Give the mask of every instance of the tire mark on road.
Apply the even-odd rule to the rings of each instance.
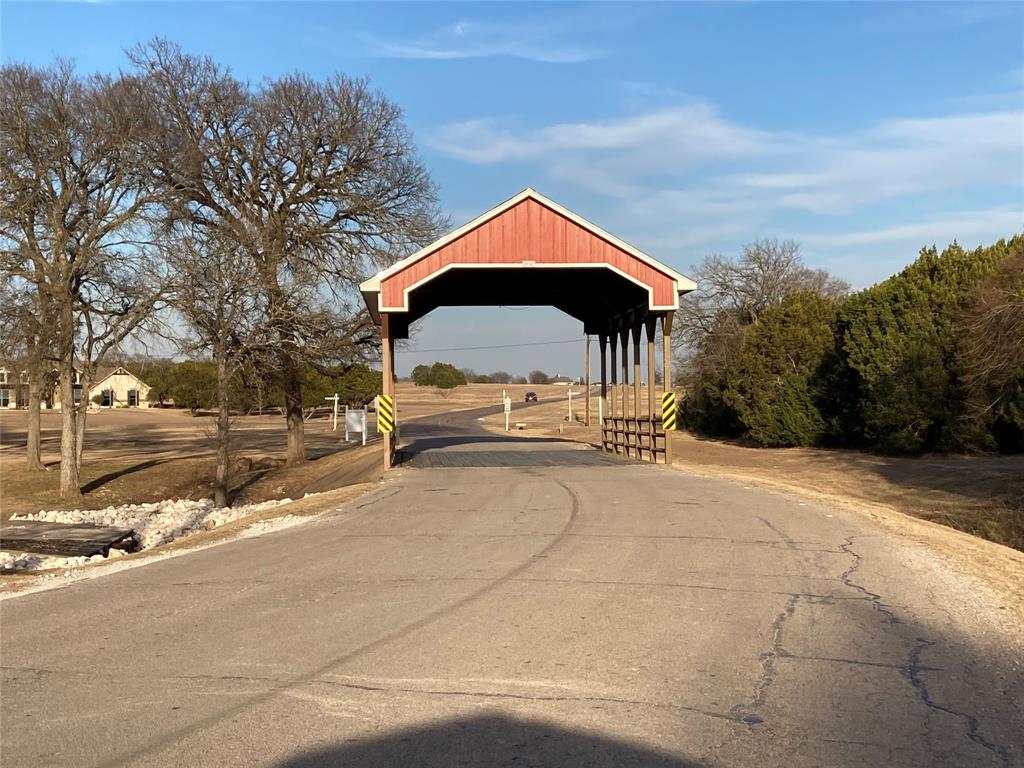
[[[113,768],[131,764],[146,756],[168,747],[177,741],[209,728],[266,702],[281,693],[308,683],[361,655],[384,647],[456,612],[509,582],[555,550],[569,538],[569,533],[578,523],[581,511],[581,502],[576,492],[560,480],[552,479],[554,483],[566,491],[570,499],[570,514],[563,528],[540,550],[518,565],[479,589],[414,621],[363,645],[335,657],[310,672],[291,678],[286,682],[237,705],[208,716],[184,727],[173,730],[135,750],[98,764],[96,768]]]
[[[714,719],[737,722],[737,718],[733,714],[670,703],[597,695],[585,695],[527,694],[502,691],[440,689],[377,685],[338,681],[322,678],[310,682],[322,685],[376,693],[406,694],[447,697],[507,699],[540,702],[585,702],[617,704],[691,714],[697,714]]]

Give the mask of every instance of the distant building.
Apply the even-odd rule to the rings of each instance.
[[[17,408],[26,406],[28,397],[27,375],[23,373],[18,374],[14,371],[4,367],[0,367],[0,408]]]
[[[89,392],[88,396],[91,404],[98,399],[97,405],[102,408],[130,407],[149,408],[148,395],[151,387],[123,366],[112,367],[97,370],[96,380]]]
[[[95,382],[86,395],[90,402],[90,408],[149,408],[148,396],[151,387],[122,365],[98,369]],[[12,369],[0,368],[0,408],[26,408],[28,403],[28,374],[23,371],[16,375]],[[43,408],[61,408],[59,386],[43,393]],[[83,396],[80,370],[76,370],[73,385],[74,403],[78,404]]]
[[[555,375],[550,381],[551,384],[562,386],[569,386],[573,384],[574,380],[569,377],[559,375]]]

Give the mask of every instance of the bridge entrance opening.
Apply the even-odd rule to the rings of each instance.
[[[394,341],[408,337],[411,324],[441,306],[551,305],[583,323],[583,332],[598,339],[602,409],[602,449],[651,462],[671,460],[671,445],[664,432],[665,419],[674,414],[674,396],[671,390],[671,327],[680,296],[696,287],[692,281],[530,188],[522,192],[361,284],[361,289],[373,320],[381,327],[383,383],[382,412],[398,413],[395,398]],[[389,469],[394,462],[400,426],[395,419],[394,430],[384,432],[384,467]],[[663,389],[659,392],[654,385],[657,356],[662,358]],[[656,332],[661,328],[662,350],[656,350]],[[649,382],[646,398],[642,397],[641,380]]]

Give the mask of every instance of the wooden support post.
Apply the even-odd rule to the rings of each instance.
[[[665,393],[674,391],[672,374],[671,343],[671,335],[674,312],[670,310],[664,314],[662,326],[663,336],[663,384]],[[665,459],[667,464],[672,464],[672,444],[670,432],[666,431]]]
[[[656,444],[655,435],[660,424],[660,409],[656,404],[656,391],[655,334],[657,326],[657,318],[649,313],[645,320],[647,343],[647,361],[648,403],[647,414],[649,418],[650,459],[652,463],[657,463]]]
[[[629,372],[629,338],[630,330],[628,325],[624,321],[619,333],[622,352],[621,369],[622,379],[620,386],[621,406],[624,432],[623,437],[625,455],[630,456],[630,446],[628,436],[630,434],[628,421],[629,417],[628,394]]]
[[[611,369],[609,393],[610,402],[609,415],[613,417],[617,417],[617,404],[616,400],[617,378],[617,346],[618,342],[616,333],[612,333],[609,340],[610,354],[610,363]]]
[[[607,391],[607,362],[606,347],[608,339],[607,334],[599,334],[600,356],[600,370],[601,392],[600,396],[601,404],[601,412],[604,416],[608,416]]]
[[[585,414],[584,425],[590,427],[591,400],[590,344],[591,340],[590,335],[585,335],[585,351],[584,355],[585,369],[585,384],[586,388],[585,403]]]
[[[642,458],[642,447],[640,419],[642,414],[641,395],[642,372],[640,348],[640,341],[642,329],[642,319],[635,319],[632,327],[633,353],[633,391],[635,427],[636,435],[637,457]]]
[[[394,352],[388,313],[381,313],[382,366],[382,393],[393,398],[395,393],[394,372]],[[383,432],[384,453],[383,464],[385,471],[391,468],[397,441],[397,432]],[[396,431],[398,418],[397,409],[397,402],[395,402],[395,411]]]
[[[621,401],[621,409],[623,418],[628,418],[629,414],[628,401],[629,369],[629,336],[630,332],[628,327],[623,327],[619,333],[619,338],[622,350],[620,391]]]

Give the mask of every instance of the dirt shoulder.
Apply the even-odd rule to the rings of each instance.
[[[80,580],[94,578],[159,560],[203,549],[223,543],[291,526],[331,511],[338,511],[340,507],[379,487],[378,477],[295,500],[231,522],[208,531],[200,531],[161,546],[121,557],[78,567],[68,570],[32,571],[4,574],[0,579],[0,599],[63,586]]]

